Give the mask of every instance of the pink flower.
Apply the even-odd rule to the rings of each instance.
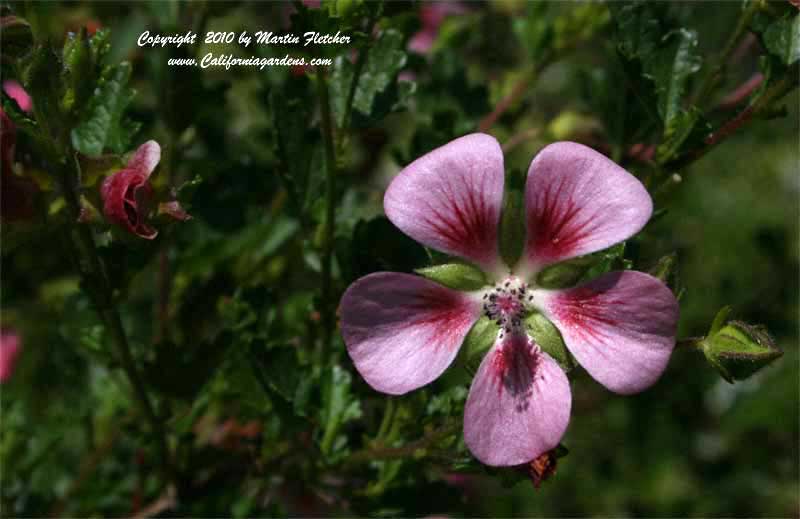
[[[19,336],[16,332],[8,330],[3,330],[0,334],[0,383],[4,383],[8,381],[14,370],[21,347],[21,341]]]
[[[150,140],[141,145],[132,155],[124,169],[111,175],[104,180],[101,187],[101,194],[104,204],[103,208],[106,218],[119,225],[136,235],[146,239],[153,239],[158,235],[157,231],[146,223],[154,191],[148,179],[160,160],[161,149],[156,141]]]
[[[5,80],[2,84],[3,89],[7,95],[16,101],[20,109],[29,113],[32,108],[32,100],[29,94],[24,89],[17,80]]]
[[[665,369],[675,342],[678,305],[670,290],[654,277],[635,271],[612,272],[577,287],[553,291],[536,286],[536,275],[546,266],[604,249],[636,234],[652,215],[652,201],[647,191],[636,178],[599,153],[581,144],[562,142],[549,145],[534,158],[528,172],[525,194],[527,235],[521,260],[509,269],[498,253],[498,230],[504,191],[504,167],[501,147],[493,137],[483,134],[471,134],[453,141],[416,160],[397,175],[385,193],[384,206],[388,218],[406,234],[429,247],[462,258],[481,267],[493,284],[475,292],[459,292],[418,276],[387,272],[372,273],[354,282],[345,292],[340,305],[342,335],[357,370],[374,389],[398,396],[434,381],[452,363],[468,331],[482,314],[503,325],[474,377],[465,407],[464,433],[467,446],[481,462],[499,467],[525,464],[558,446],[570,419],[571,391],[563,369],[528,336],[523,319],[534,310],[540,312],[557,326],[569,350],[590,375],[609,389],[622,395],[638,392],[653,384]]]
[[[408,43],[408,50],[420,54],[428,54],[430,51],[438,35],[439,29],[447,16],[465,13],[465,8],[457,2],[430,2],[421,6],[419,14],[421,25],[421,29],[411,37]]]

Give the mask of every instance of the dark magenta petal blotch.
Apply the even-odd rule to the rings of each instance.
[[[147,239],[154,239],[159,233],[147,223],[147,219],[153,194],[153,189],[149,181],[150,176],[160,160],[160,147],[157,142],[151,140],[143,144],[134,152],[124,169],[111,175],[105,179],[101,187],[101,195],[104,203],[103,208],[106,218],[140,237]]]
[[[566,431],[571,409],[571,394],[568,380],[563,370],[526,335],[511,333],[498,340],[492,350],[485,356],[473,381],[465,408],[464,433],[466,443],[472,453],[484,464],[496,466],[509,466],[523,464],[556,447]]]
[[[421,277],[407,274],[382,272],[368,275],[356,281],[347,289],[340,303],[341,329],[348,352],[360,374],[376,390],[390,394],[402,394],[425,385],[437,378],[453,361],[465,337],[480,314],[481,304],[467,294],[449,289]]]
[[[525,198],[527,235],[525,253],[520,267],[522,271],[535,272],[543,266],[598,251],[625,240],[641,230],[652,214],[652,201],[647,191],[640,181],[605,156],[583,145],[569,142],[558,142],[545,147],[532,161],[528,173]]]
[[[636,393],[652,385],[660,376],[666,367],[675,344],[676,327],[679,313],[679,305],[669,288],[659,280],[647,274],[634,271],[611,272],[583,285],[562,291],[537,291],[535,296],[542,304],[546,314],[559,329],[568,348],[580,364],[592,377],[612,391],[622,394]]]
[[[405,233],[420,243],[446,253],[459,256],[475,263],[488,272],[497,272],[503,269],[498,252],[498,225],[502,207],[504,180],[503,154],[499,144],[493,137],[483,134],[472,134],[457,139],[419,158],[401,171],[387,189],[384,200],[384,207],[388,218]]]

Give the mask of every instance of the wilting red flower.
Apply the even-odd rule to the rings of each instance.
[[[530,337],[524,319],[539,311],[558,328],[568,349],[591,376],[612,391],[622,394],[636,393],[654,384],[666,367],[675,343],[678,303],[669,288],[651,275],[627,270],[610,273],[575,287],[553,291],[537,285],[537,274],[547,266],[605,249],[636,234],[652,215],[652,200],[640,181],[600,153],[578,143],[560,142],[545,147],[531,162],[525,188],[526,237],[522,257],[516,265],[505,265],[497,248],[505,179],[502,150],[495,138],[484,134],[472,134],[455,140],[414,161],[396,176],[385,193],[384,206],[387,217],[404,233],[427,246],[466,260],[482,268],[491,284],[471,292],[456,291],[420,276],[380,271],[358,279],[347,289],[340,303],[342,336],[357,370],[374,389],[389,394],[403,394],[432,382],[452,363],[471,327],[483,314],[500,326],[493,345],[485,356],[473,380],[465,406],[464,433],[466,445],[483,464],[498,466],[527,464],[558,445],[568,425],[571,405],[570,385],[562,368]],[[540,477],[546,477],[551,465],[539,460]]]
[[[21,341],[19,336],[14,330],[3,330],[0,334],[0,383],[4,383],[9,379],[13,372],[21,349]]]
[[[103,201],[103,210],[107,219],[121,226],[136,235],[146,239],[153,239],[157,236],[158,232],[146,223],[154,192],[148,179],[160,160],[161,150],[159,145],[155,140],[150,140],[141,145],[129,160],[124,170],[115,173],[105,179],[101,187],[101,193]]]

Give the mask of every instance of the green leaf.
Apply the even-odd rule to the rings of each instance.
[[[251,355],[259,371],[259,376],[273,391],[287,402],[293,402],[297,393],[302,372],[301,367],[297,359],[297,354],[295,349],[289,346],[285,347],[277,347],[266,349],[261,345],[254,344],[251,350]]]
[[[80,112],[90,97],[95,83],[94,71],[95,67],[92,46],[84,28],[78,35],[69,34],[62,53],[67,76],[68,89],[66,94],[64,103],[68,109],[73,109]]]
[[[657,160],[662,161],[671,157],[691,134],[701,114],[692,107],[685,107],[685,99],[691,77],[700,70],[701,59],[697,52],[698,37],[695,31],[682,28],[671,28],[663,3],[637,1],[633,2],[611,2],[609,6],[617,28],[616,37],[620,53],[629,60],[639,60],[642,74],[653,82],[657,98],[656,107],[663,126],[662,142],[657,151]]]
[[[80,124],[72,130],[72,142],[75,149],[88,156],[99,156],[105,148],[115,153],[122,153],[127,150],[133,133],[138,129],[138,125],[131,122],[124,118],[124,113],[136,93],[127,86],[131,73],[130,63],[124,62],[116,66],[108,68],[101,79],[90,100],[86,115]]]
[[[353,108],[365,115],[371,115],[373,103],[377,95],[385,90],[396,79],[396,75],[405,64],[407,56],[403,49],[403,35],[398,31],[391,28],[382,32],[378,39],[371,44],[354,96]]]
[[[701,59],[696,50],[698,40],[696,31],[684,29],[678,29],[667,34],[662,40],[662,46],[654,56],[653,60],[646,65],[646,70],[651,79],[655,82],[659,101],[658,110],[667,128],[682,112],[681,102],[687,90],[687,82],[691,75],[698,71],[701,65]]]
[[[359,418],[361,414],[360,403],[351,392],[352,376],[338,365],[333,365],[327,376],[322,389],[322,406],[321,421],[324,425],[324,434],[321,445],[322,452],[327,455],[331,454],[340,426],[349,421]]]
[[[444,391],[433,396],[427,404],[427,415],[430,416],[438,414],[447,417],[462,413],[463,406],[468,394],[467,389],[463,386],[454,386]]]
[[[558,329],[541,313],[535,312],[525,319],[525,324],[528,332],[537,344],[557,362],[565,372],[569,372],[575,365],[575,363],[566,347],[562,337]]]
[[[764,42],[769,52],[779,57],[784,64],[788,66],[792,64],[800,59],[800,14],[791,17],[778,20],[772,23],[767,29],[764,34]]]
[[[426,278],[453,289],[465,291],[477,290],[486,285],[487,281],[483,272],[479,269],[471,265],[460,263],[448,263],[424,268],[416,269],[415,272]]]
[[[621,54],[628,59],[646,59],[656,51],[663,31],[661,23],[662,16],[660,12],[661,6],[651,2],[635,1],[637,2],[611,2],[607,4],[617,29],[615,33],[618,48]]]
[[[697,40],[697,32],[685,29],[678,29],[667,34],[662,41],[664,45],[645,66],[646,73],[654,81],[658,98],[657,108],[664,125],[663,139],[669,143],[666,150],[658,150],[662,153],[676,151],[690,133],[699,116],[699,111],[684,109],[683,100],[687,92],[689,78],[701,68],[701,57],[696,54]]]

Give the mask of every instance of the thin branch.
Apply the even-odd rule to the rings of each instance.
[[[705,100],[718,85],[725,71],[729,59],[731,55],[737,47],[737,44],[746,31],[752,18],[761,7],[761,3],[757,1],[752,1],[742,13],[735,28],[717,60],[715,65],[709,69],[702,81],[697,94],[694,99],[692,104],[696,106],[702,106]]]
[[[80,211],[77,180],[80,176],[78,162],[76,158],[72,166],[66,165],[58,176],[66,203],[68,213],[73,229],[73,238],[71,242],[79,259],[79,271],[95,307],[107,330],[110,334],[119,360],[134,391],[134,395],[151,427],[156,437],[165,478],[169,480],[172,476],[172,471],[165,431],[155,411],[135,362],[117,309],[114,303],[106,273],[97,251],[92,233],[88,226],[77,224]]]
[[[756,116],[765,112],[778,100],[798,86],[798,66],[795,65],[788,70],[783,78],[777,82],[754,102],[705,138],[702,146],[686,153],[664,164],[664,170],[669,171],[676,171],[684,168],[702,157],[749,122]]]
[[[334,306],[332,299],[332,268],[335,225],[335,194],[336,168],[335,145],[327,80],[324,68],[317,68],[317,87],[320,106],[321,120],[321,130],[325,151],[325,168],[326,172],[324,236],[322,266],[322,318],[324,329],[323,342],[325,349],[329,349],[335,321]]]
[[[460,421],[452,422],[432,431],[421,438],[400,447],[374,447],[355,452],[343,461],[343,465],[353,465],[378,460],[383,460],[398,459],[413,456],[420,453],[418,451],[425,449],[458,432],[462,425]]]

